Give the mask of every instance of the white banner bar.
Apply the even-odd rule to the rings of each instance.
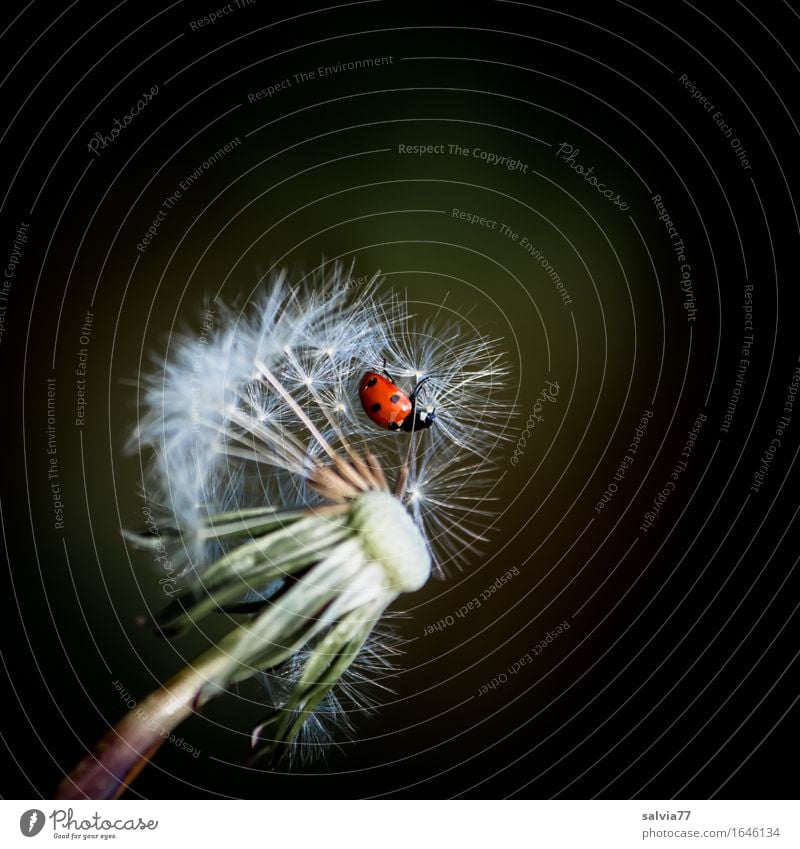
[[[239,847],[275,847],[291,849],[319,846],[328,849],[463,849],[468,846],[483,849],[574,847],[581,849],[619,849],[636,846],[675,846],[800,847],[800,805],[795,801],[389,801],[281,801],[141,801],[52,803],[39,800],[0,802],[0,847],[27,846],[93,842],[116,846],[226,848]]]

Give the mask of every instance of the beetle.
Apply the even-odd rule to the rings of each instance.
[[[384,357],[383,372],[369,371],[364,374],[359,383],[359,396],[364,410],[373,422],[391,431],[412,432],[429,428],[436,419],[436,411],[420,410],[417,406],[417,400],[420,390],[430,378],[426,377],[419,380],[410,394],[403,391],[386,369],[386,361]]]

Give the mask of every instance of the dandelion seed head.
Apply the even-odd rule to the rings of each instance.
[[[216,304],[213,326],[202,342],[186,331],[172,339],[166,356],[143,381],[144,411],[132,444],[153,449],[148,484],[180,528],[192,595],[188,606],[164,613],[163,627],[184,627],[192,616],[240,599],[264,598],[265,609],[252,620],[250,636],[226,647],[230,660],[209,687],[224,687],[266,667],[291,685],[262,730],[279,742],[297,739],[301,728],[322,730],[325,711],[337,712],[335,695],[324,691],[313,705],[301,699],[297,669],[322,671],[324,651],[342,655],[342,669],[358,670],[355,660],[381,616],[399,594],[421,588],[431,572],[461,566],[482,542],[493,512],[487,506],[493,484],[489,457],[506,436],[512,409],[505,400],[508,374],[499,344],[476,329],[451,319],[413,320],[404,301],[380,290],[377,280],[353,293],[342,267],[334,266],[301,286],[291,286],[283,273],[270,280],[243,310]],[[434,424],[420,433],[400,434],[377,429],[360,408],[357,383],[365,372],[379,368],[385,356],[395,378],[408,394],[426,377],[418,397],[419,409],[437,415]],[[296,650],[280,653],[279,629],[294,621]]]

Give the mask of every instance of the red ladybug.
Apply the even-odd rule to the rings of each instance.
[[[416,384],[410,396],[403,391],[385,369],[386,361],[384,360],[384,374],[372,371],[365,373],[359,384],[359,394],[362,405],[369,418],[377,424],[392,431],[410,432],[429,428],[436,419],[435,411],[417,410],[416,402],[420,389],[430,379],[426,376]]]

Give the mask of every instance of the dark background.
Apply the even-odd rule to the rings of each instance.
[[[799,15],[788,3],[616,3],[535,5],[362,2],[319,8],[255,1],[194,32],[189,24],[220,8],[206,3],[34,4],[4,9],[2,57],[3,164],[0,242],[4,269],[21,222],[30,226],[9,291],[0,354],[4,391],[1,527],[9,568],[4,604],[3,796],[48,797],[61,777],[124,711],[114,681],[140,699],[194,655],[191,639],[171,645],[135,626],[137,614],[162,602],[156,570],[145,555],[126,549],[118,529],[140,523],[139,461],[122,450],[136,416],[136,377],[177,327],[193,326],[208,295],[244,302],[270,267],[310,271],[324,260],[356,260],[355,275],[382,271],[424,314],[442,301],[503,339],[514,367],[522,427],[545,380],[558,380],[562,392],[515,466],[501,456],[500,515],[484,556],[398,605],[406,654],[377,715],[355,717],[357,735],[316,764],[283,774],[243,768],[258,706],[235,696],[219,700],[179,730],[200,758],[167,743],[127,795],[149,797],[593,797],[794,797],[797,748],[797,406],[760,492],[749,487],[774,434],[800,353],[795,308],[797,238]],[[571,293],[566,307],[541,265],[505,236],[452,218],[453,207],[505,222],[539,248]],[[203,161],[236,136],[242,141],[183,194],[144,253],[136,247],[167,196]],[[247,95],[319,65],[391,55],[391,64],[309,80],[251,104]],[[489,150],[527,163],[527,174],[490,166],[474,157],[399,155],[398,144],[441,144]],[[660,194],[686,246],[697,315],[690,323],[669,238],[651,199]],[[687,466],[651,530],[639,528],[701,413],[707,417]],[[56,528],[48,476],[47,378],[56,378],[55,430],[65,528]],[[754,322],[752,354],[728,433],[720,429],[737,377],[744,330],[744,286],[751,284]],[[605,510],[595,510],[647,408],[654,412],[640,450]],[[481,607],[434,635],[422,635],[514,566],[521,572]],[[159,94],[98,157],[86,147],[155,84]],[[556,155],[565,141],[629,206],[612,205]],[[476,695],[565,619],[571,626],[507,683]],[[76,370],[80,348],[88,349],[86,424],[75,426]],[[718,110],[746,152],[747,170],[712,115]],[[684,73],[715,105],[708,113],[679,80]],[[79,341],[87,309],[94,314],[90,343]]]

